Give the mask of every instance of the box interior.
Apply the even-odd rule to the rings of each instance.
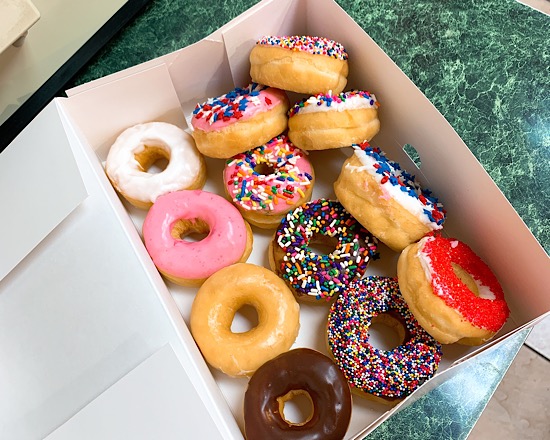
[[[233,21],[209,38],[179,51],[168,63],[145,68],[137,66],[117,75],[114,81],[107,79],[81,87],[68,98],[59,101],[63,112],[67,114],[82,145],[96,154],[98,176],[108,198],[121,205],[121,218],[128,214],[135,228],[134,246],[142,255],[145,250],[138,236],[146,213],[120,200],[99,167],[117,136],[130,125],[154,120],[169,122],[188,130],[190,114],[196,103],[248,83],[248,53],[257,39],[264,35],[322,35],[342,42],[350,54],[350,75],[347,89],[360,88],[374,93],[381,103],[380,111],[381,131],[372,141],[434,192],[444,204],[449,213],[443,232],[467,243],[489,264],[503,285],[512,315],[499,335],[503,335],[550,310],[550,300],[543,290],[549,275],[547,256],[502,194],[452,128],[423,95],[357,24],[334,2],[327,0],[282,0],[263,2]],[[315,152],[309,154],[318,175],[312,198],[335,198],[332,186],[350,149]],[[325,334],[327,307],[301,304],[301,329],[294,347],[308,346],[326,353]],[[212,375],[222,392],[239,426],[243,426],[242,401],[248,379],[231,378],[211,368]],[[385,414],[390,408],[354,396],[354,410],[349,432],[351,437]],[[185,321],[189,323],[189,313],[196,290],[165,282]],[[273,232],[254,229],[254,246],[249,262],[269,267],[266,251]],[[368,273],[395,276],[397,255],[381,244],[381,259],[370,264]],[[206,159],[208,174],[205,190],[223,194],[222,172],[224,160]],[[445,346],[440,373],[477,349],[454,344]],[[420,157],[420,169],[403,148],[407,144],[412,145]],[[149,261],[144,268],[161,283],[160,276]],[[247,317],[236,315],[236,325],[246,326]]]

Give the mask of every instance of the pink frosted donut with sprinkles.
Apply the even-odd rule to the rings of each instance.
[[[251,67],[250,72],[253,81],[290,91],[312,95],[331,91],[337,93],[343,91],[347,83],[348,69],[348,55],[342,44],[324,37],[295,35],[293,36],[264,36],[257,41],[250,54]]]
[[[237,155],[227,161],[224,171],[225,191],[246,220],[250,223],[261,228],[275,228],[289,211],[306,202],[310,199],[314,183],[314,173],[313,168],[306,154],[291,143],[287,136],[281,135],[274,138],[265,144],[254,149]]]
[[[324,93],[305,98],[295,104],[289,111],[289,127],[288,136],[295,145],[304,150],[320,150],[345,147],[370,140],[377,134],[380,128],[380,123],[377,110],[380,105],[375,95],[363,90],[353,90],[337,94]]]
[[[371,260],[379,258],[376,239],[355,220],[339,202],[323,199],[319,199],[305,204],[288,213],[279,226],[270,245],[269,256],[271,268],[285,281],[298,300],[315,303],[326,303],[334,300],[338,294],[353,280],[362,276]]]
[[[398,283],[396,278],[371,276],[351,283],[338,297],[330,308],[327,327],[327,340],[329,351],[346,378],[353,393],[382,403],[393,404],[409,395],[437,372],[442,355],[441,345],[426,332],[417,322],[400,293]],[[395,329],[401,341],[397,347],[387,350],[377,348],[370,343],[369,328],[377,321]]]
[[[238,87],[222,96],[211,98],[195,107],[191,121],[196,146],[201,153],[209,157],[226,159],[265,143],[286,130],[288,121],[287,114],[289,102],[285,92],[275,88],[251,82],[247,87],[242,88]]]
[[[407,173],[398,163],[391,160],[377,147],[373,147],[367,142],[352,145],[355,153],[345,161],[340,174],[334,185],[335,192],[338,199],[359,222],[381,241],[395,251],[400,252],[408,245],[417,241],[430,232],[442,229],[446,216],[446,212],[442,205],[430,190],[421,187],[414,175]]]
[[[401,290],[404,298],[420,324],[435,338],[442,343],[448,344],[457,342],[466,345],[480,345],[493,337],[503,326],[507,320],[510,312],[505,299],[503,290],[497,279],[487,264],[466,244],[456,239],[442,237],[438,234],[431,234],[406,248],[399,257],[397,271]]]

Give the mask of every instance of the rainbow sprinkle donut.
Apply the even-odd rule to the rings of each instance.
[[[254,82],[264,84],[284,90],[311,95],[332,91],[337,94],[343,91],[347,83],[347,77],[349,72],[348,55],[342,44],[324,37],[314,36],[264,36],[257,41],[250,53],[250,76]]]
[[[385,403],[391,403],[409,395],[436,372],[442,356],[441,345],[427,333],[417,322],[400,293],[397,278],[371,276],[350,284],[338,297],[329,311],[327,336],[328,346],[337,364],[347,379],[353,391],[362,396]],[[384,317],[402,330],[403,343],[390,351],[381,350],[369,344],[369,328],[375,320],[384,321]]]
[[[299,51],[315,55],[323,55],[342,60],[348,60],[348,55],[343,45],[335,41],[324,37],[312,36],[301,36],[295,35],[293,36],[265,36],[258,40],[256,44],[258,45],[275,46],[294,51]]]
[[[320,300],[331,301],[354,279],[363,275],[370,260],[379,258],[377,250],[377,240],[354,219],[339,202],[320,199],[305,204],[288,213],[279,226],[272,242],[269,256],[272,270],[284,279],[297,298],[306,301],[315,302]],[[316,254],[310,246],[316,243],[322,243],[335,249],[326,255]]]
[[[286,135],[279,135],[265,144],[254,149],[237,155],[227,161],[224,171],[224,179],[226,192],[240,211],[244,218],[254,225],[265,228],[277,226],[285,215],[292,209],[308,201],[312,192],[314,181],[314,174],[312,166],[305,153],[293,145]]]

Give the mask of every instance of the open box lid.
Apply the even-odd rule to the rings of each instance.
[[[198,365],[193,359],[200,355],[164,284],[152,279],[143,268],[144,255],[136,254],[131,243],[132,231],[122,226],[116,208],[105,195],[95,170],[54,100],[47,106],[0,156],[0,193],[4,202],[0,221],[1,267],[0,290],[0,387],[3,393],[0,402],[0,437],[13,439],[44,438],[89,404],[96,409],[95,398],[111,403],[128,396],[128,383],[133,393],[131,400],[139,410],[155,402],[161,407],[170,405],[180,416],[170,425],[163,424],[166,432],[172,431],[171,439],[180,434],[183,422],[192,425],[194,434],[211,438],[240,437],[240,432],[228,409],[212,401],[222,398],[205,365]],[[115,409],[101,404],[99,413],[89,410],[70,426],[85,426],[101,420],[104,428],[136,417],[130,406]],[[62,429],[53,438],[64,438]]]

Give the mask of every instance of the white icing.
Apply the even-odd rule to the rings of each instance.
[[[332,100],[329,108],[324,100],[319,100],[314,96],[312,96],[305,101],[310,104],[300,108],[298,114],[312,113],[319,112],[337,111],[341,112],[347,110],[351,110],[367,108],[376,108],[376,104],[371,104],[371,100],[359,95],[354,95],[349,97],[344,101],[338,102]],[[376,96],[371,94],[372,100],[376,103]],[[316,104],[321,101],[321,105]]]
[[[374,158],[366,154],[363,150],[356,148],[354,153],[363,166],[359,167],[347,166],[356,169],[353,171],[366,171],[371,175],[380,186],[383,193],[383,198],[386,199],[392,198],[421,222],[432,230],[440,230],[442,226],[430,220],[428,216],[424,212],[425,206],[418,198],[410,196],[407,192],[402,191],[399,186],[388,184],[381,185],[383,175],[378,173],[374,166],[377,162]]]
[[[418,246],[417,257],[421,265],[427,280],[430,284],[432,281],[432,271],[433,271],[430,257],[423,251],[424,244],[428,241],[433,241],[433,237],[424,237],[418,242]]]
[[[491,300],[492,301],[496,299],[496,295],[492,292],[490,288],[484,285],[478,280],[473,277],[472,277],[478,289],[478,294],[477,296],[483,299]]]
[[[196,148],[192,137],[177,126],[162,122],[152,122],[133,126],[121,133],[111,148],[107,157],[105,169],[109,177],[120,192],[133,199],[141,201],[154,203],[159,196],[170,192],[188,188],[198,177],[201,167],[200,154]],[[159,148],[166,151],[169,162],[166,168],[162,172],[154,174],[142,171],[134,155],[144,151],[147,146]]]

